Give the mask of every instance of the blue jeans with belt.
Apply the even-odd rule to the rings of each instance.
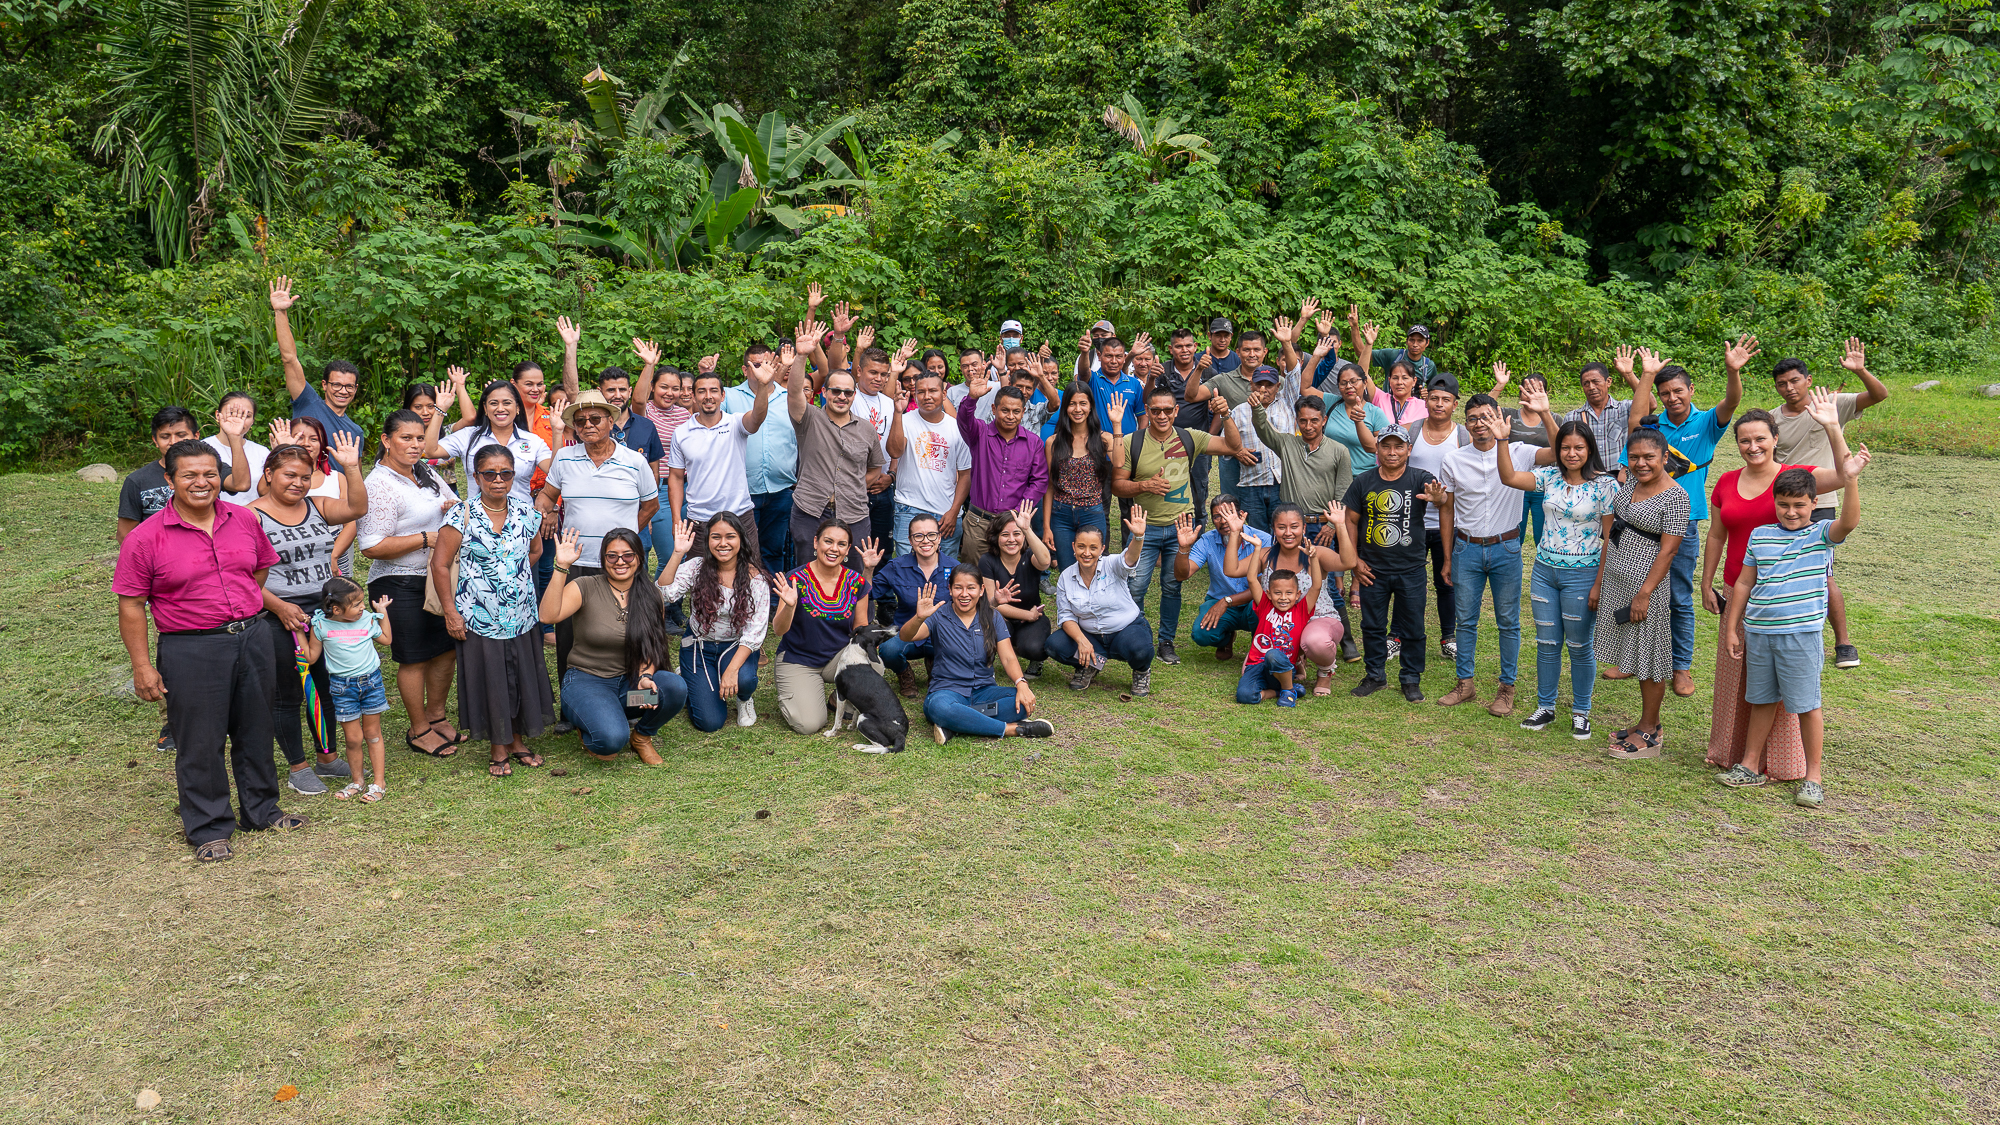
[[[683,678],[665,670],[651,674],[660,700],[654,708],[626,707],[625,692],[635,690],[630,676],[601,677],[571,666],[562,675],[561,716],[578,729],[584,749],[595,755],[608,756],[627,748],[632,730],[649,738],[678,712],[688,696]],[[636,718],[636,728],[627,722]]]
[[[968,696],[949,689],[933,690],[926,696],[923,707],[925,717],[947,732],[992,738],[1004,737],[1007,725],[1026,718],[1018,707],[1016,688],[995,684],[977,689]]]
[[[680,647],[680,677],[685,686],[687,706],[691,724],[699,731],[712,732],[720,729],[729,721],[728,702],[721,696],[720,687],[724,670],[740,646],[734,642],[697,641]],[[746,658],[737,675],[737,701],[749,700],[754,694],[758,684],[756,655]]]
[[[1130,576],[1128,588],[1134,601],[1142,607],[1154,571],[1156,567],[1161,570],[1161,589],[1158,639],[1160,643],[1172,642],[1177,632],[1181,609],[1181,580],[1175,575],[1175,562],[1179,549],[1177,529],[1170,523],[1162,525],[1149,525],[1146,531],[1139,559]]]
[[[1096,528],[1104,538],[1106,550],[1110,549],[1109,526],[1104,509],[1099,506],[1083,506],[1054,502],[1050,509],[1050,525],[1053,541],[1048,545],[1056,553],[1059,572],[1073,565],[1075,558],[1072,544],[1076,533],[1083,528]]]
[[[1491,586],[1498,628],[1501,666],[1499,683],[1511,686],[1517,679],[1521,636],[1520,619],[1522,567],[1521,538],[1517,535],[1502,542],[1484,545],[1457,539],[1452,564],[1457,640],[1456,675],[1463,681],[1474,677],[1481,604],[1486,587]]]

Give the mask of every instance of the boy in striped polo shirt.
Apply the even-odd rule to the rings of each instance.
[[[1745,661],[1745,699],[1751,706],[1743,760],[1718,779],[1732,787],[1762,785],[1762,752],[1780,704],[1799,718],[1808,775],[1795,794],[1795,805],[1818,808],[1824,800],[1821,767],[1824,729],[1821,708],[1822,631],[1827,611],[1827,585],[1836,543],[1843,542],[1859,523],[1857,475],[1851,470],[1844,473],[1842,508],[1836,520],[1812,520],[1816,487],[1811,470],[1796,467],[1780,473],[1773,486],[1777,523],[1756,528],[1748,539],[1742,571],[1731,593],[1722,631],[1731,655]]]

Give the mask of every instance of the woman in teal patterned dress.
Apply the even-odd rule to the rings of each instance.
[[[554,721],[554,702],[538,628],[533,565],[541,550],[541,513],[512,490],[517,470],[512,453],[503,445],[482,447],[474,457],[472,498],[452,508],[439,532],[431,563],[433,586],[454,591],[444,613],[448,631],[458,644],[460,728],[492,743],[489,773],[498,778],[510,774],[514,760],[528,767],[540,767],[544,761],[528,748],[526,739],[537,736]],[[455,582],[447,568],[457,562]]]

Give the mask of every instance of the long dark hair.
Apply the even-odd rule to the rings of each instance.
[[[1584,481],[1593,481],[1608,475],[1608,471],[1602,460],[1594,435],[1589,425],[1581,419],[1566,421],[1559,427],[1551,446],[1558,454],[1557,465],[1560,469],[1560,452],[1563,439],[1573,434],[1581,437],[1586,445],[1587,456],[1580,473]]]
[[[1074,385],[1062,395],[1059,406],[1056,450],[1052,457],[1051,478],[1059,480],[1063,464],[1073,458],[1073,435],[1067,410],[1073,398],[1080,395],[1091,401],[1092,408],[1087,414],[1085,422],[1085,455],[1091,463],[1094,475],[1101,487],[1108,482],[1111,470],[1108,451],[1089,388]]]
[[[423,429],[428,429],[421,416],[411,409],[399,409],[389,414],[383,423],[381,432],[384,439],[403,425],[413,425]],[[426,490],[435,493],[441,493],[443,482],[433,473],[423,457],[419,456],[412,465],[412,474],[416,482]],[[387,447],[384,441],[382,449],[378,450],[377,462],[378,466]]]
[[[665,606],[657,585],[646,579],[641,564],[627,595],[627,625],[625,641],[625,661],[628,676],[637,677],[639,667],[649,664],[659,671],[667,670],[672,651],[665,628]],[[607,532],[600,541],[600,552],[615,542],[624,542],[643,561],[647,547],[636,532],[622,527]]]
[[[413,383],[405,387],[402,403],[402,409],[414,411],[416,400],[422,397],[432,398],[435,408],[444,409],[446,404],[440,401],[437,385],[426,383]]]
[[[741,520],[732,512],[720,512],[712,519],[703,533],[705,539],[717,526],[725,525],[735,530],[740,541],[734,566],[733,587],[734,595],[730,609],[730,627],[740,637],[749,620],[753,608],[751,584],[755,578],[767,577],[749,549],[749,537]],[[717,565],[713,557],[703,550],[703,564],[690,592],[695,632],[704,635],[714,623],[722,598]]]
[[[489,438],[492,434],[492,425],[486,411],[487,405],[493,395],[498,392],[505,391],[515,399],[516,413],[515,429],[520,429],[520,419],[525,409],[525,400],[517,387],[510,380],[499,380],[487,385],[481,392],[473,419],[475,434],[472,444],[477,445],[479,433],[485,433]]]
[[[316,418],[308,416],[301,416],[291,420],[291,426],[294,431],[301,427],[310,427],[318,437],[318,462],[316,466],[320,472],[334,476],[334,465],[330,457],[330,449],[329,436],[323,423]]]
[[[948,574],[946,585],[946,596],[949,600],[949,590],[961,574],[970,578],[982,589],[975,606],[975,616],[984,638],[986,663],[990,666],[997,652],[997,639],[993,604],[984,592],[984,580],[977,567],[968,562],[959,562]]]

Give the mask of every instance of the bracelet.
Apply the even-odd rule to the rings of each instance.
[[[1016,686],[1022,686],[1028,684],[1028,680],[1025,676],[1018,678],[1015,682]]]
[[[553,566],[553,571],[567,575],[570,573],[569,568],[565,566],[556,565],[558,566]]]
[[[420,538],[422,545],[422,549],[428,550],[431,547],[428,539],[428,531],[420,532]]]

